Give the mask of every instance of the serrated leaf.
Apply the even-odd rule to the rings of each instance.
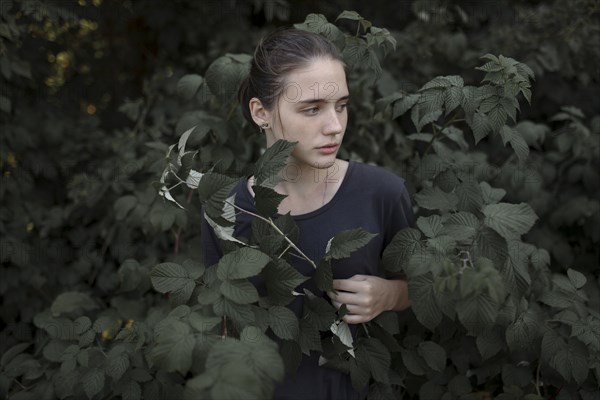
[[[93,310],[99,308],[99,307],[89,295],[85,293],[72,291],[63,293],[57,296],[50,307],[52,315],[56,317],[66,313],[76,313]]]
[[[510,325],[508,327],[506,331],[506,341],[511,351],[527,350],[529,348],[533,345],[538,336],[539,326],[540,322],[532,309],[527,309]]]
[[[330,328],[333,334],[337,336],[344,345],[351,349],[354,349],[353,338],[350,329],[348,325],[345,321],[341,321],[338,323],[333,323]],[[353,350],[349,350],[349,352],[354,358],[355,356]]]
[[[111,351],[108,355],[105,368],[107,375],[111,377],[114,381],[118,381],[128,369],[130,365],[129,355],[125,352],[119,352],[121,353]]]
[[[252,248],[244,247],[228,253],[223,256],[219,261],[217,269],[217,277],[222,280],[242,279],[257,275],[258,275],[270,260],[269,256],[262,252]]]
[[[267,186],[265,187],[273,188],[281,179],[279,172],[285,167],[288,158],[291,154],[297,142],[290,142],[285,140],[279,139],[264,152],[255,164],[255,169],[254,176],[256,185]]]
[[[253,323],[255,316],[251,308],[248,304],[238,304],[224,297],[219,297],[213,304],[213,310],[216,315],[229,317],[232,320],[240,327]]]
[[[578,289],[582,288],[586,283],[587,280],[585,276],[581,273],[577,271],[570,268],[567,270],[567,274],[569,278],[569,279],[575,288]]]
[[[115,216],[117,220],[123,220],[131,210],[133,210],[137,204],[137,196],[128,195],[127,196],[123,196],[118,199],[114,204]]]
[[[391,355],[387,349],[378,339],[372,338],[369,338],[360,340],[356,349],[356,359],[359,364],[367,368],[371,373],[374,379],[379,382],[385,383],[389,383],[389,372],[391,361]]]
[[[325,256],[326,259],[340,259],[350,257],[351,254],[358,249],[365,246],[371,239],[378,235],[368,232],[362,228],[357,228],[342,231],[337,233],[332,239],[328,250]]]
[[[220,287],[220,290],[223,295],[229,299],[237,303],[243,304],[247,304],[257,302],[259,297],[256,288],[253,284],[246,280],[241,279],[239,280],[227,280],[222,283]]]
[[[169,262],[165,263],[162,263],[153,268],[150,274],[151,281],[154,288],[161,293],[171,293],[172,296],[177,296],[176,303],[181,304],[185,303],[191,295],[196,284],[194,280],[189,275],[188,271],[180,265],[174,263]]]
[[[433,283],[433,279],[430,272],[416,277],[408,281],[409,297],[411,300],[411,306],[419,322],[432,331],[438,326],[442,319],[442,313],[438,307],[434,292]]]
[[[443,227],[440,233],[444,235],[448,235],[459,241],[463,240],[467,241],[472,240],[475,235],[480,224],[479,220],[475,215],[468,212],[461,211],[453,214],[446,219],[443,224]]]
[[[173,318],[162,320],[162,324],[157,325],[155,338],[156,342],[150,353],[150,357],[154,363],[167,372],[173,372],[177,371],[183,375],[187,373],[191,367],[192,363],[192,353],[196,342],[194,336],[190,330],[189,325]]]
[[[317,286],[321,291],[325,292],[333,290],[333,274],[331,266],[331,260],[322,259],[319,263],[315,272],[314,278],[313,278]]]
[[[437,236],[441,233],[442,229],[442,218],[438,215],[434,215],[427,217],[419,217],[416,222],[417,225],[422,232],[429,238],[433,238]]]
[[[506,192],[503,188],[492,188],[487,182],[483,181],[479,183],[482,190],[482,194],[485,204],[497,204],[505,196]]]
[[[288,308],[280,306],[273,306],[269,308],[269,325],[275,334],[282,339],[294,340],[298,338],[299,334],[299,321],[295,314]]]
[[[210,64],[205,74],[205,80],[210,90],[219,100],[221,104],[228,104],[234,98],[240,83],[250,70],[250,63],[251,57],[244,54],[227,54],[218,58]]]
[[[196,93],[204,80],[200,75],[194,74],[188,74],[190,75],[185,75],[178,81],[177,86],[177,94],[184,100],[190,100]]]
[[[277,213],[280,202],[288,196],[284,195],[278,193],[274,190],[270,188],[255,185],[252,187],[255,194],[255,206],[260,215],[268,218],[272,216]]]
[[[407,112],[410,109],[418,102],[420,98],[420,94],[411,94],[407,96],[404,96],[393,103],[392,110],[392,119],[395,119]]]
[[[415,195],[415,199],[418,205],[426,209],[443,211],[450,210],[456,210],[458,203],[458,197],[453,193],[447,193],[436,187],[428,187],[423,189]]]
[[[421,355],[429,367],[435,371],[441,372],[445,369],[446,365],[446,352],[443,347],[436,343],[431,341],[425,341],[420,343],[417,350],[419,355]]]
[[[490,295],[486,291],[459,301],[457,305],[457,313],[460,321],[470,333],[476,335],[484,331],[492,326],[498,313],[498,305]]]
[[[333,306],[323,298],[315,296],[305,289],[306,296],[304,302],[303,317],[311,321],[318,330],[328,330],[336,317],[336,312]]]
[[[301,274],[295,269],[289,265],[284,259],[278,259],[276,263],[269,263],[261,275],[264,277],[269,297],[272,303],[279,305],[287,305],[293,298],[292,291],[297,287],[310,278]]]
[[[105,383],[105,376],[103,372],[97,368],[92,368],[83,376],[81,380],[84,391],[89,399],[91,399],[97,394],[103,390]]]
[[[497,329],[491,328],[484,331],[476,337],[476,345],[484,361],[497,354],[504,346],[504,337]]]
[[[199,332],[203,333],[211,330],[223,320],[220,317],[206,316],[199,314],[193,311],[189,316],[189,322],[191,326]]]
[[[493,229],[507,240],[519,239],[520,236],[528,232],[538,218],[532,208],[526,203],[515,204],[503,203],[487,205],[481,210],[485,216],[484,223],[489,227]]]
[[[421,234],[418,229],[410,228],[405,228],[396,233],[389,244],[384,250],[382,259],[385,269],[392,272],[399,272],[404,269],[413,255],[421,250],[421,246],[420,242]]]
[[[356,11],[351,11],[345,10],[337,16],[336,21],[339,19],[345,19],[354,20],[358,21],[364,19],[364,18],[359,15]]]

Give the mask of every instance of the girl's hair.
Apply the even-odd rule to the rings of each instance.
[[[305,67],[312,61],[319,58],[339,61],[346,70],[345,64],[338,48],[326,38],[318,34],[294,28],[283,28],[270,33],[260,41],[255,50],[249,74],[242,82],[238,91],[238,100],[241,106],[244,117],[252,126],[259,128],[252,118],[249,106],[250,99],[254,97],[258,98],[266,109],[271,110],[285,88],[287,75],[297,69]]]

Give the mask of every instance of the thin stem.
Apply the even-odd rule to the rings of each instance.
[[[273,223],[272,220],[268,219],[239,207],[236,205],[226,200],[224,202],[228,204],[241,211],[258,218],[268,224],[278,233],[283,236],[286,241],[288,242],[291,247],[303,256],[305,260],[309,262],[316,270],[317,268],[316,264],[307,256]]]
[[[226,338],[228,334],[227,329],[227,317],[225,314],[222,318],[222,333],[221,338],[224,339]]]
[[[541,363],[539,360],[538,363],[536,370],[536,389],[538,396],[542,397],[540,389],[540,371]]]
[[[423,156],[427,155],[431,148],[432,148],[433,144],[438,136],[440,131],[436,129],[435,123],[432,123],[433,132],[434,132],[432,137],[427,147],[424,152]]]
[[[289,244],[278,257],[280,260],[285,253],[291,246]]]

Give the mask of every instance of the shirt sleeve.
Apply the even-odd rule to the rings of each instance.
[[[211,266],[217,263],[223,254],[219,244],[219,240],[214,231],[206,219],[205,216],[204,210],[201,210],[201,249],[204,265],[207,267]]]

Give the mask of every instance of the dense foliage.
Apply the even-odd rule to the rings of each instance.
[[[598,99],[588,96],[599,87],[594,68],[600,60],[597,4],[589,2],[463,5],[459,2],[415,2],[401,6],[403,26],[382,17],[380,29],[354,11],[301,9],[295,17],[287,2],[253,2],[236,9],[222,3],[181,1],[168,6],[150,0],[111,6],[98,0],[68,7],[26,0],[2,3],[0,69],[3,88],[0,98],[2,128],[1,243],[2,346],[0,394],[10,399],[69,398],[265,398],[276,381],[293,369],[302,351],[320,350],[329,366],[349,372],[356,387],[371,384],[369,398],[578,398],[593,399],[600,389],[600,310],[598,169],[600,162]],[[266,21],[290,23],[323,34],[339,45],[352,71],[347,79],[354,101],[342,156],[382,165],[407,178],[418,218],[416,227],[399,232],[384,253],[384,267],[407,274],[413,307],[404,313],[387,313],[365,325],[354,344],[332,305],[306,292],[306,317],[298,321],[286,307],[293,289],[307,279],[288,266],[284,255],[294,250],[294,227],[291,218],[268,219],[279,200],[267,178],[282,163],[293,144],[282,142],[263,154],[260,139],[245,123],[234,100],[237,84],[247,70],[252,47],[269,26],[255,28]],[[222,237],[229,239],[235,212],[227,196],[238,175],[253,170],[257,177],[257,215],[253,242],[228,241],[225,257],[214,267],[199,263],[199,209],[202,202]],[[342,231],[329,243],[325,259],[315,263],[317,286],[325,290],[331,283],[330,261],[347,256],[370,239],[366,231]],[[246,279],[260,273],[270,286],[268,298],[260,298]],[[315,332],[321,330],[336,333],[321,342]],[[198,25],[198,15],[218,16]],[[264,332],[283,339],[279,348]],[[220,24],[234,28],[215,35]],[[564,17],[576,22],[565,27]]]

